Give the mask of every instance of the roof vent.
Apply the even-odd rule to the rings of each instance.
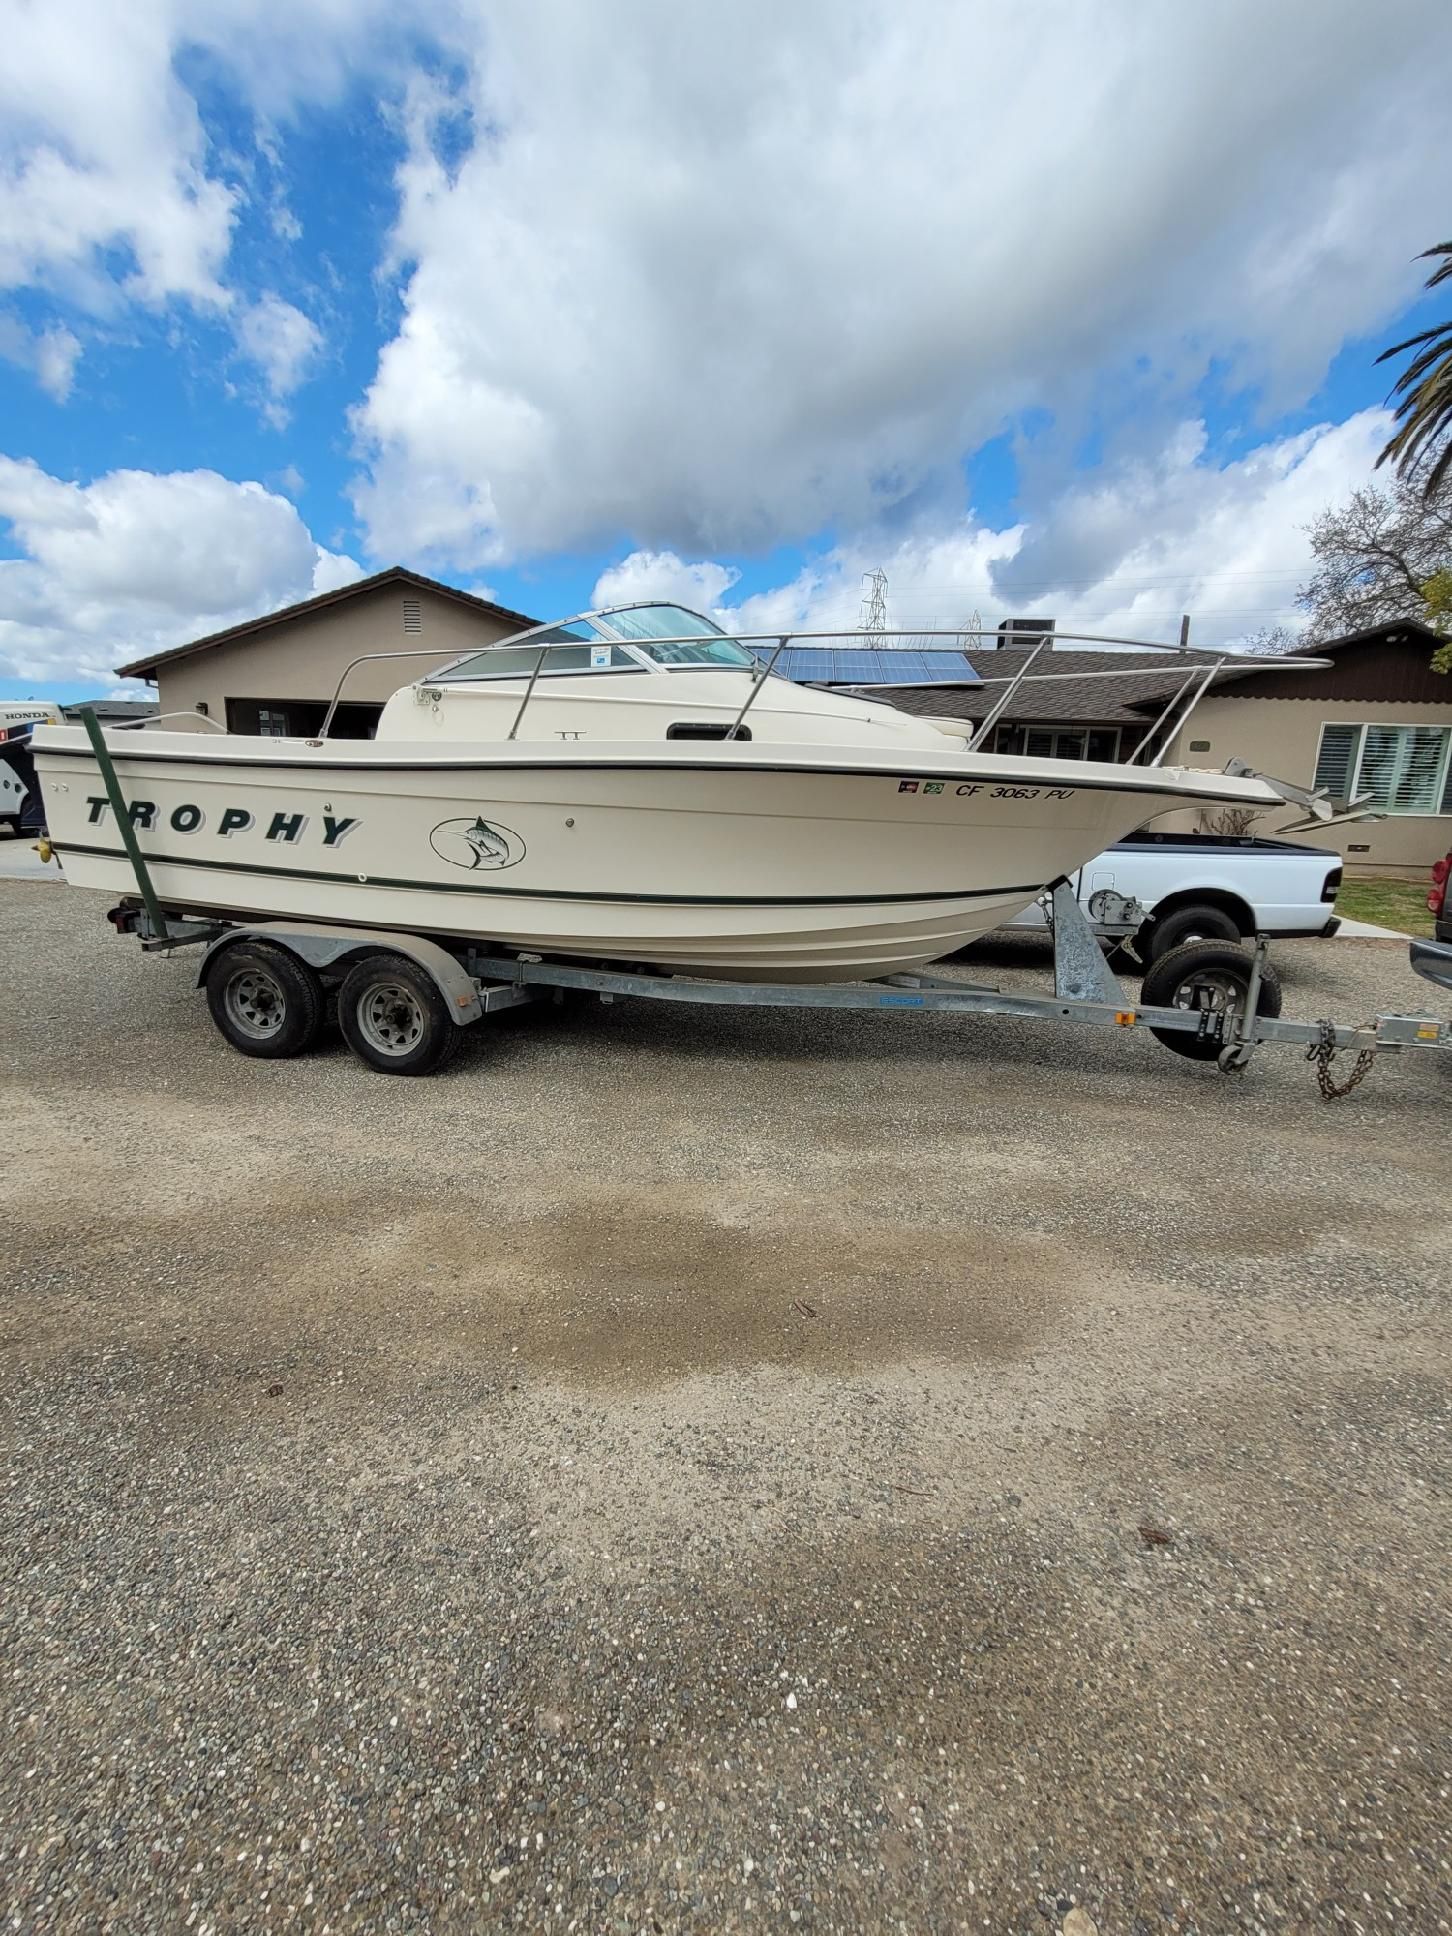
[[[422,621],[421,600],[406,597],[402,600],[403,622],[403,630],[405,634],[419,634],[422,630]]]

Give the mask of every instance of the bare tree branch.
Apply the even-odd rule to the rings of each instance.
[[[1308,644],[1396,619],[1423,618],[1426,608],[1423,588],[1434,574],[1452,564],[1452,478],[1424,495],[1423,479],[1414,475],[1395,478],[1387,490],[1372,485],[1354,493],[1344,504],[1324,510],[1309,528],[1314,568],[1297,601],[1310,616],[1304,642]]]

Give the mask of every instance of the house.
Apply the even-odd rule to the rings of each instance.
[[[1057,647],[1041,653],[996,726],[985,750],[1034,756],[1102,760],[1129,759],[1152,732],[1158,715],[1183,685],[1188,670],[1185,659],[1175,654],[1082,650]],[[874,689],[872,696],[922,716],[953,716],[980,722],[1030,660],[1030,648],[969,649],[964,655],[977,679],[972,684],[923,686],[916,689]]]
[[[1269,661],[1259,670],[1223,674],[1166,752],[1169,761],[1219,767],[1234,755],[1265,771],[1307,786],[1323,786],[1338,805],[1365,798],[1381,816],[1302,837],[1342,852],[1349,872],[1405,872],[1421,877],[1452,848],[1452,676],[1432,671],[1430,660],[1443,640],[1420,622],[1409,620],[1383,624],[1307,648],[1307,654],[1331,660],[1322,672],[1296,672]],[[1300,816],[1292,811],[1265,817],[1254,830],[1267,835]],[[1174,828],[1179,817],[1173,816],[1156,825]]]
[[[84,711],[93,712],[101,726],[118,726],[135,724],[155,716],[158,708],[153,700],[94,699],[62,704],[60,710],[67,722],[76,723]]]
[[[402,567],[394,568],[164,652],[149,654],[117,669],[122,676],[155,682],[160,713],[199,713],[235,733],[306,737],[316,733],[346,671],[343,698],[331,730],[337,737],[370,737],[386,698],[430,668],[536,624],[536,620]],[[349,663],[367,654],[392,654],[349,671]]]
[[[1301,837],[1341,851],[1349,873],[1401,872],[1421,876],[1452,847],[1452,676],[1434,672],[1429,661],[1442,640],[1419,621],[1407,620],[1371,627],[1305,650],[1331,662],[1321,671],[1295,671],[1269,659],[1224,669],[1164,750],[1167,762],[1220,769],[1233,757],[1302,786],[1323,786],[1338,805],[1365,798],[1381,816]],[[1186,679],[1188,663],[1175,655],[1055,649],[1042,655],[994,730],[987,750],[1075,758],[1151,758],[1161,745],[1157,726]],[[984,684],[876,694],[914,713],[966,718],[978,723],[1027,659],[1026,651],[1003,649],[966,655]],[[1290,809],[1262,817],[1253,830],[1268,836],[1303,816]],[[1198,830],[1197,816],[1187,812],[1157,819],[1159,830]]]

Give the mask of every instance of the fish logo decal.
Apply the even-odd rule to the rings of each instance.
[[[499,869],[515,865],[523,858],[526,850],[524,841],[513,831],[476,815],[446,820],[435,826],[430,835],[430,845],[438,856],[450,864],[470,871]]]

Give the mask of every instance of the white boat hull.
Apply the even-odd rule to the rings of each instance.
[[[168,908],[382,927],[495,943],[511,949],[761,979],[854,979],[921,967],[1008,920],[1053,881],[1150,818],[1179,805],[1261,799],[1262,783],[1203,774],[905,749],[673,744],[455,746],[206,740],[195,734],[110,735],[124,799],[160,900]],[[132,895],[137,889],[95,759],[79,729],[55,728],[37,736],[37,761],[52,838],[72,883]]]

